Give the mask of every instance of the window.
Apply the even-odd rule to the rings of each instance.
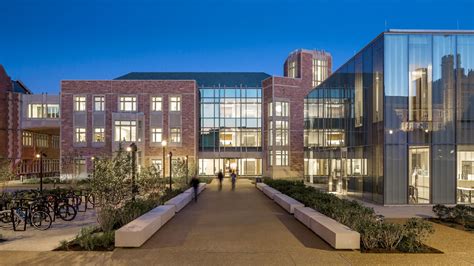
[[[430,203],[430,162],[429,147],[409,147],[409,178],[408,182],[409,196],[408,200],[409,204]]]
[[[361,127],[363,124],[363,117],[364,109],[363,104],[364,106],[363,97],[363,70],[362,55],[361,57],[360,55],[356,57],[355,62],[355,92],[354,90],[355,96],[354,103],[355,123],[355,127]]]
[[[275,115],[278,116],[288,116],[289,111],[288,108],[288,102],[275,102]]]
[[[136,97],[134,96],[122,96],[120,97],[120,101],[119,110],[122,111],[129,112],[133,112],[137,110],[136,107]]]
[[[162,111],[162,97],[152,97],[151,100],[151,105],[152,111]]]
[[[31,132],[24,131],[22,134],[22,140],[23,146],[32,146],[33,144],[33,136]]]
[[[44,114],[44,109],[42,104],[29,104],[28,107],[28,118],[43,118]]]
[[[85,143],[86,141],[86,129],[84,128],[75,128],[75,135],[74,142],[79,143]]]
[[[28,118],[59,118],[59,104],[29,104],[28,107]]]
[[[290,61],[288,67],[288,76],[291,78],[295,78],[297,77],[296,72],[296,61]]]
[[[128,141],[128,142],[132,141],[136,141],[136,134],[137,126],[136,128],[137,122],[135,121],[127,121],[117,120],[119,121],[115,121],[115,141]]]
[[[170,134],[171,142],[174,143],[180,143],[181,141],[181,128],[171,128],[170,130]]]
[[[156,170],[159,170],[157,171],[162,172],[162,160],[160,159],[152,159],[151,162],[152,166],[156,168]]]
[[[105,110],[105,97],[103,96],[95,96],[94,99],[94,111],[99,112],[101,112]]]
[[[181,97],[179,96],[173,96],[175,97],[170,97],[170,111],[181,111]]]
[[[75,159],[74,162],[75,169],[75,173],[76,177],[87,177],[87,172],[85,159]]]
[[[316,87],[326,79],[328,75],[328,62],[327,60],[319,59],[313,59],[312,65],[313,75],[313,87]]]
[[[75,96],[74,99],[74,110],[79,112],[82,111],[86,111],[86,97],[84,96]]]
[[[280,146],[284,146],[288,145],[288,121],[275,121],[276,125],[275,144],[275,145]]]
[[[162,140],[162,129],[160,128],[152,128],[151,130],[152,138],[151,136],[152,142],[157,143],[161,142]]]
[[[278,166],[287,166],[288,164],[288,151],[286,150],[276,150],[275,153],[275,165]]]
[[[60,137],[58,136],[52,136],[52,147],[56,149],[59,149],[60,147]]]
[[[59,104],[47,104],[46,111],[47,111],[46,116],[48,118],[59,118]]]
[[[44,148],[49,147],[49,139],[48,135],[44,134],[35,134],[35,143],[37,147],[42,147]]]
[[[100,128],[94,128],[93,142],[105,142],[105,129],[102,127],[98,127]]]

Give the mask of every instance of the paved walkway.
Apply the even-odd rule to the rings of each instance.
[[[191,203],[162,228],[139,249],[117,249],[113,252],[0,252],[0,265],[10,265],[15,263],[36,264],[57,264],[136,265],[286,265],[360,265],[375,264],[474,265],[474,239],[473,234],[435,224],[437,234],[430,239],[429,244],[446,252],[446,254],[364,254],[357,251],[335,251],[313,233],[269,199],[246,180],[239,180],[235,191],[230,191],[230,184],[226,182],[221,192],[215,183],[203,192],[197,203]]]

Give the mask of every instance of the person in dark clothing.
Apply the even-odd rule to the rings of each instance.
[[[237,176],[235,172],[236,171],[232,171],[231,175],[232,189],[233,190],[235,189],[235,185]]]
[[[194,196],[195,202],[197,202],[198,192],[198,187],[199,189],[200,180],[196,177],[198,176],[193,176],[193,178],[191,180],[190,185],[193,187],[194,191]]]
[[[222,183],[224,176],[221,170],[218,172],[217,178],[218,176],[219,184],[219,190],[223,189],[222,188]]]

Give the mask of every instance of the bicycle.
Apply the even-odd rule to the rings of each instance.
[[[49,229],[52,224],[52,220],[50,215],[46,212],[41,210],[37,210],[33,211],[30,207],[26,208],[24,207],[18,206],[8,210],[4,210],[0,211],[0,221],[4,223],[12,223],[13,229],[14,231],[18,231],[17,230],[18,225],[22,222],[24,223],[24,227],[23,231],[26,230],[26,225],[29,224],[35,228],[35,229],[44,231]]]

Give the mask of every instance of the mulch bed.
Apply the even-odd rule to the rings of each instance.
[[[443,252],[430,246],[424,245],[422,250],[417,252],[411,253],[404,252],[397,250],[387,251],[389,250],[379,249],[365,250],[361,249],[361,253],[380,253],[399,254],[443,254]]]
[[[68,249],[63,249],[60,247],[53,250],[54,251],[90,251],[88,250],[83,249],[80,245],[76,244],[70,244],[68,247]],[[108,251],[113,251],[114,249],[114,247],[113,247],[109,249],[105,248],[98,248],[92,251],[97,251],[101,252]]]
[[[465,228],[464,226],[457,223],[445,221],[441,220],[437,218],[430,218],[426,219],[429,220],[431,222],[449,227],[459,230],[467,232],[474,233],[474,229]]]

